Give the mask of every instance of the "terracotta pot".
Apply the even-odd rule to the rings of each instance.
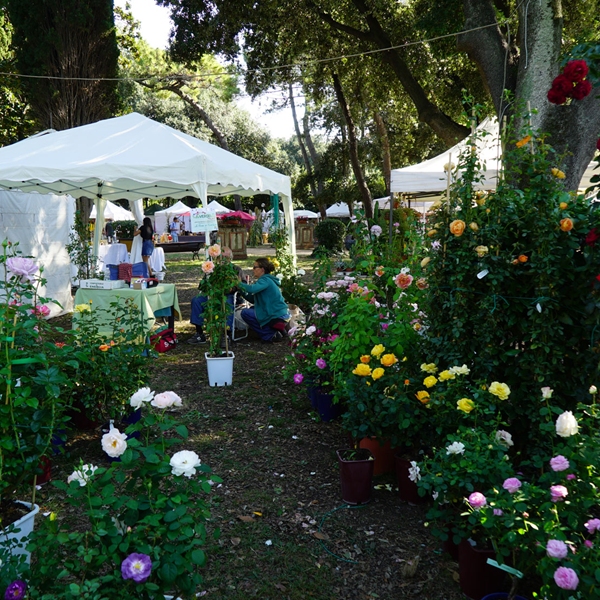
[[[459,546],[459,577],[461,589],[466,596],[473,600],[480,600],[485,596],[503,588],[502,584],[505,578],[505,573],[498,569],[486,563],[488,558],[495,559],[496,555],[494,550],[473,546],[469,540],[462,540]]]
[[[374,437],[367,437],[360,440],[359,447],[369,449],[375,458],[374,475],[378,475],[386,473],[391,473],[395,472],[395,450],[391,448],[391,444],[389,440],[382,445],[378,439]]]
[[[396,454],[395,459],[396,473],[398,484],[400,498],[412,504],[421,504],[426,502],[426,498],[419,495],[417,484],[409,479],[409,470],[412,462]]]
[[[370,501],[372,493],[372,482],[374,462],[374,458],[369,450],[363,449],[359,451],[366,458],[357,460],[348,460],[344,457],[350,451],[346,450],[339,450],[336,452],[340,471],[340,476],[342,500],[348,504],[355,505],[364,504]]]

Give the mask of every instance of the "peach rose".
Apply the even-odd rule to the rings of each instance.
[[[451,233],[458,237],[462,235],[464,232],[466,226],[464,221],[460,220],[457,219],[450,223],[449,229],[450,228]]]
[[[569,218],[565,218],[560,221],[560,229],[565,232],[567,232],[572,230],[574,226],[573,221]]]

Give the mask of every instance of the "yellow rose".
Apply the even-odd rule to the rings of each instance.
[[[438,381],[438,380],[435,376],[431,375],[424,379],[423,383],[426,387],[430,388],[434,386]]]
[[[423,404],[427,404],[430,400],[430,395],[427,391],[423,390],[418,392],[415,395],[418,400]]]
[[[381,364],[387,367],[389,367],[398,362],[398,360],[395,356],[394,354],[386,354],[380,359]]]
[[[360,358],[361,363],[367,364],[370,362],[371,358],[369,355],[362,355]]]
[[[471,400],[467,398],[463,398],[458,401],[457,402],[457,409],[462,411],[468,414],[469,413],[475,408],[475,403]]]
[[[475,251],[479,257],[483,257],[488,253],[489,249],[487,246],[480,245],[480,246],[475,247]]]
[[[439,378],[442,382],[443,381],[454,379],[455,379],[455,374],[448,370],[445,370],[441,372],[440,371]]]
[[[477,223],[475,222],[471,222],[469,225],[469,227],[472,231],[477,232],[479,229],[479,227]]]
[[[87,304],[79,304],[74,307],[75,312],[81,313],[86,312],[90,312],[91,310],[90,306]]]
[[[423,363],[420,367],[421,370],[427,373],[431,374],[435,374],[438,370],[437,366],[433,363]]]
[[[354,374],[359,376],[363,376],[365,377],[371,375],[371,368],[367,365],[362,363],[357,365],[355,369],[351,372]]]
[[[421,267],[424,268],[425,268],[430,261],[431,259],[430,257],[426,257],[424,258],[423,258],[420,264]]]
[[[377,345],[373,347],[370,354],[376,358],[379,358],[381,354],[385,351],[385,347],[381,344],[377,344]]]
[[[452,221],[449,226],[450,232],[456,236],[459,237],[463,234],[466,226],[465,222],[461,220],[457,219],[457,220]]]
[[[557,168],[552,168],[551,171],[552,175],[558,179],[565,179],[565,173],[559,169]]]
[[[510,388],[506,384],[493,381],[489,388],[489,392],[496,396],[501,400],[506,400],[510,394]]]
[[[432,237],[433,237],[437,234],[437,230],[436,229],[432,229],[427,232],[427,236],[431,238]]]
[[[383,368],[380,367],[375,369],[372,372],[372,377],[375,381],[376,380],[380,378],[384,375],[385,371]]]
[[[559,207],[561,210],[565,210],[568,206],[569,205],[565,202],[561,202],[559,205]]]

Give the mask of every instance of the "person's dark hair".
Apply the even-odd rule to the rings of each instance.
[[[146,237],[146,238],[150,238],[153,234],[154,233],[151,219],[148,217],[143,218],[143,223],[141,227],[140,226],[140,231],[144,233]]]
[[[255,260],[258,266],[264,269],[265,273],[270,273],[274,271],[275,270],[275,266],[273,264],[269,259],[264,257],[260,257]]]

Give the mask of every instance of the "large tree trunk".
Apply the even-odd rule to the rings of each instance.
[[[387,129],[384,121],[379,112],[375,109],[374,114],[374,119],[380,140],[382,149],[382,167],[385,184],[385,195],[390,195],[391,167],[391,159],[390,146]]]
[[[360,191],[365,212],[366,218],[373,218],[373,207],[371,194],[365,179],[360,163],[354,122],[338,75],[334,72],[332,76],[334,88],[338,102],[342,110],[348,131],[349,149],[351,163],[358,187]]]
[[[323,180],[319,173],[319,166],[320,158],[313,143],[310,131],[309,112],[308,107],[305,107],[305,111],[303,117],[303,122],[304,138],[314,169],[314,173],[316,180],[317,195],[321,194],[323,190],[324,184]]]
[[[305,146],[303,137],[299,126],[293,94],[293,85],[290,81],[288,90],[290,103],[295,131],[297,139],[301,152],[309,180],[309,184],[313,197],[317,198],[317,191],[315,185],[313,174],[312,166]]]

